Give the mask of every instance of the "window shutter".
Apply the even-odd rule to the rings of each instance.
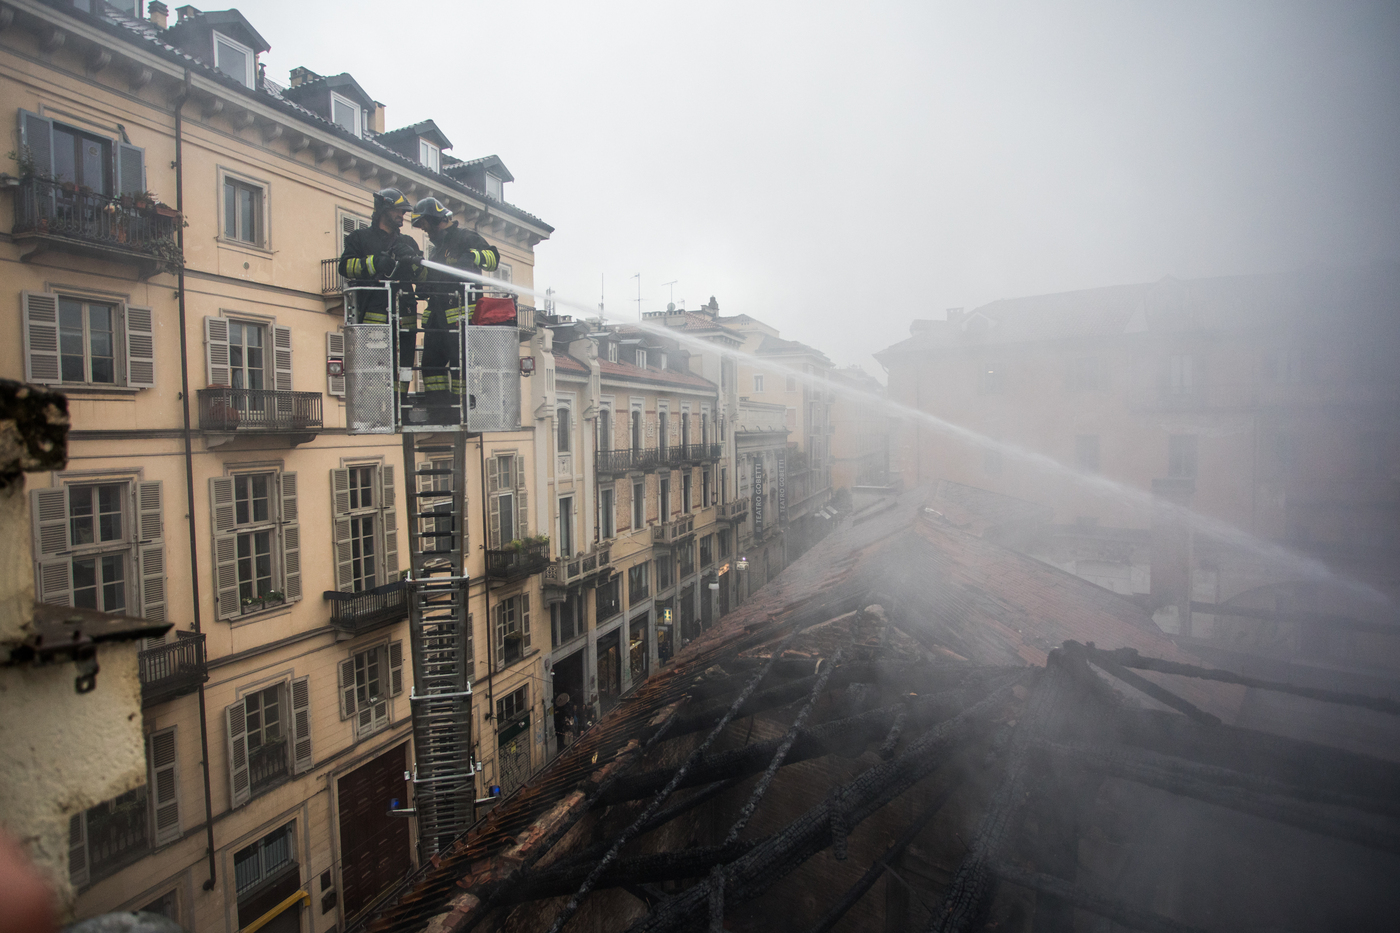
[[[250,798],[250,780],[247,741],[246,709],[243,700],[226,707],[228,750],[230,808],[236,808],[248,802]]]
[[[272,328],[273,336],[274,361],[275,373],[275,387],[278,392],[292,390],[292,355],[291,328],[275,324]]]
[[[163,542],[162,512],[163,490],[161,480],[137,483],[138,527],[139,540],[138,549],[141,583],[141,615],[148,620],[163,621],[166,617],[166,587]]]
[[[235,527],[234,492],[234,482],[232,477],[210,477],[209,482],[209,492],[215,573],[216,616],[221,619],[233,618],[240,614],[239,595],[236,564],[237,554]]]
[[[355,666],[353,657],[339,662],[339,685],[341,713],[341,720],[348,719],[354,716],[356,712],[355,677]]]
[[[281,496],[281,512],[280,541],[282,553],[283,590],[287,601],[301,600],[302,596],[302,585],[300,559],[300,543],[297,496],[297,474],[293,472],[279,473],[279,485]]]
[[[154,341],[152,309],[128,306],[125,310],[127,371],[127,386],[139,388],[150,388],[154,386]]]
[[[35,172],[40,175],[51,175],[53,171],[53,142],[52,137],[53,121],[31,112],[20,110],[20,144],[29,149],[29,154],[35,165]]]
[[[403,641],[394,641],[389,644],[388,648],[390,684],[390,696],[399,696],[403,690]]]
[[[517,531],[514,537],[524,539],[529,536],[528,513],[528,497],[522,464],[516,458],[513,471],[517,483],[516,492],[516,500]]]
[[[89,883],[89,867],[87,847],[86,816],[85,811],[70,816],[69,833],[69,870],[70,882],[74,888],[79,888]]]
[[[205,319],[206,364],[206,385],[211,386],[231,386],[229,343],[229,322],[225,318],[208,315]]]
[[[507,608],[506,603],[502,602],[496,606],[496,621],[495,644],[497,669],[504,667],[504,644]]]
[[[292,681],[291,694],[293,745],[293,774],[302,774],[313,766],[310,718],[309,712],[310,702],[309,677],[303,677]]]
[[[149,735],[148,760],[150,775],[151,808],[154,844],[161,845],[178,840],[181,834],[178,795],[178,764],[176,726]]]
[[[346,397],[346,383],[344,375],[334,376],[329,374],[329,363],[333,360],[345,361],[345,340],[343,331],[327,331],[326,336],[326,353],[328,366],[327,385],[327,393],[333,396]]]
[[[31,502],[34,548],[34,555],[38,560],[71,550],[69,517],[67,511],[68,496],[66,487],[31,490]]]
[[[530,602],[530,597],[527,592],[520,597],[521,603],[520,616],[520,629],[522,636],[522,651],[528,652],[531,647]]]
[[[126,195],[146,191],[144,157],[144,149],[130,144],[118,141],[117,146],[117,173],[119,194]]]
[[[380,497],[382,520],[380,524],[383,537],[384,574],[383,578],[385,583],[393,582],[398,574],[398,540],[397,517],[395,505],[396,493],[395,473],[393,465],[383,465],[379,471],[380,483]]]
[[[501,546],[501,538],[499,496],[489,494],[497,492],[499,488],[499,470],[497,458],[493,456],[487,459],[487,476],[489,507],[488,512],[488,525],[489,547],[498,550]]]
[[[58,347],[58,297],[52,294],[22,291],[26,374],[26,381],[37,384],[56,384],[61,382]]]
[[[333,528],[336,568],[336,588],[342,592],[353,592],[352,564],[351,524],[349,516],[349,470],[345,468],[331,469],[331,478],[333,517]]]

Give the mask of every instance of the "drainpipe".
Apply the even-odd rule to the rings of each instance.
[[[487,685],[488,693],[488,716],[493,716],[495,711],[493,684],[495,667],[494,631],[490,614],[490,585],[488,576],[484,582],[483,594],[485,607],[487,637],[488,669]],[[481,487],[483,495],[483,528],[482,533],[483,549],[489,542],[489,505],[486,500],[489,495],[484,460],[484,435],[479,435],[479,463]],[[497,754],[494,770],[495,777],[499,780],[499,757]],[[484,748],[484,735],[486,731],[483,727],[482,734],[478,741],[478,749]],[[490,720],[494,725],[494,718]]]
[[[175,99],[174,130],[175,139],[176,209],[181,215],[181,224],[177,228],[177,240],[182,261],[177,277],[177,286],[182,390],[183,428],[182,434],[184,451],[193,617],[195,633],[202,633],[196,527],[194,517],[195,507],[186,316],[186,293],[183,260],[184,236],[183,215],[182,110],[191,93],[191,72],[186,68],[183,88]],[[209,877],[203,884],[203,890],[212,891],[216,882],[216,862],[212,818],[212,800],[205,686],[202,682],[197,690],[199,710],[206,839]]]

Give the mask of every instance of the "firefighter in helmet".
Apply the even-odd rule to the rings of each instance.
[[[435,273],[429,270],[426,284],[419,287],[419,292],[428,298],[424,324],[425,342],[423,362],[430,409],[450,405],[461,399],[464,390],[461,363],[460,325],[469,322],[480,288],[474,285],[463,286],[462,282],[444,273]],[[425,230],[433,247],[432,260],[478,274],[495,270],[499,264],[499,252],[477,233],[460,228],[452,219],[452,212],[435,198],[427,197],[416,203],[412,213],[412,226]]]
[[[385,282],[397,283],[393,290],[399,318],[398,360],[401,372],[396,387],[402,403],[408,390],[407,372],[413,367],[417,302],[413,283],[425,281],[427,271],[420,265],[423,255],[415,240],[401,231],[404,219],[411,206],[404,194],[398,188],[385,188],[375,193],[371,224],[346,236],[338,270],[351,287],[378,286]],[[389,324],[388,301],[383,290],[371,288],[365,291],[353,292],[356,323],[363,324]]]

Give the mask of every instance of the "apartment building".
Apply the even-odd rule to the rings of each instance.
[[[411,672],[405,593],[398,581],[412,534],[434,520],[405,515],[405,483],[403,452],[398,437],[350,435],[344,413],[342,286],[333,268],[346,233],[369,222],[372,190],[394,184],[413,198],[434,194],[502,250],[501,276],[530,284],[534,247],[552,228],[503,199],[510,175],[498,157],[453,160],[448,139],[431,121],[386,132],[386,109],[348,75],[320,76],[299,68],[286,88],[267,80],[258,61],[270,44],[236,9],[208,13],[186,6],[172,24],[164,4],[17,1],[0,10],[0,80],[16,131],[1,207],[14,217],[0,251],[16,312],[10,339],[0,343],[0,374],[50,387],[68,396],[73,426],[66,469],[29,475],[38,599],[172,623],[140,653],[146,784],[71,817],[69,863],[80,916],[138,907],[167,915],[189,929],[341,929],[414,865],[411,821],[387,815],[391,799],[409,803]],[[536,528],[528,502],[539,464],[534,424],[476,442],[483,469],[471,483],[473,611],[475,706],[481,796],[515,785],[543,760],[543,569],[524,546]],[[522,307],[524,355],[538,355],[541,338]]]
[[[1276,647],[1327,659],[1369,662],[1375,655],[1361,629],[1321,622],[1327,618],[1387,619],[1391,609],[1317,569],[1323,566],[1388,593],[1397,590],[1395,553],[1400,542],[1400,382],[1392,362],[1400,348],[1395,302],[1400,292],[1400,271],[1393,266],[1150,283],[997,301],[968,312],[955,308],[945,320],[912,322],[910,338],[876,354],[889,371],[890,398],[1010,446],[977,445],[926,422],[900,421],[896,455],[905,482],[924,483],[945,479],[1053,507],[1055,533],[1042,544],[1042,557],[1124,595],[1151,595],[1151,492],[1166,481],[1197,514],[1191,597],[1196,616],[1171,622],[1188,635],[1211,636],[1214,614],[1200,604],[1226,604],[1255,613],[1254,628],[1274,628]],[[1094,486],[1015,454],[1014,448],[1048,456],[1086,477],[1108,479],[1138,493],[1120,494],[1109,484]],[[1281,560],[1271,544],[1319,564]]]
[[[858,366],[850,366],[832,371],[831,377],[836,390],[830,412],[831,441],[830,446],[832,485],[835,490],[848,490],[856,486],[886,486],[890,481],[890,437],[891,417],[883,403],[885,388],[877,380]]]

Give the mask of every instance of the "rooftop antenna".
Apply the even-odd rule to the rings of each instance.
[[[669,301],[668,311],[674,308],[674,285],[678,283],[678,280],[674,280],[667,283],[663,283],[663,287],[669,287],[670,290],[668,302]]]
[[[641,285],[641,275],[640,272],[633,276],[638,281],[637,292],[638,317],[639,323],[642,319],[642,308]]]
[[[547,288],[545,292],[545,313],[548,315],[553,315],[555,306],[553,298],[555,291],[551,288]]]
[[[601,323],[605,322],[605,274],[600,273],[600,301],[598,306],[600,314],[599,319]]]

